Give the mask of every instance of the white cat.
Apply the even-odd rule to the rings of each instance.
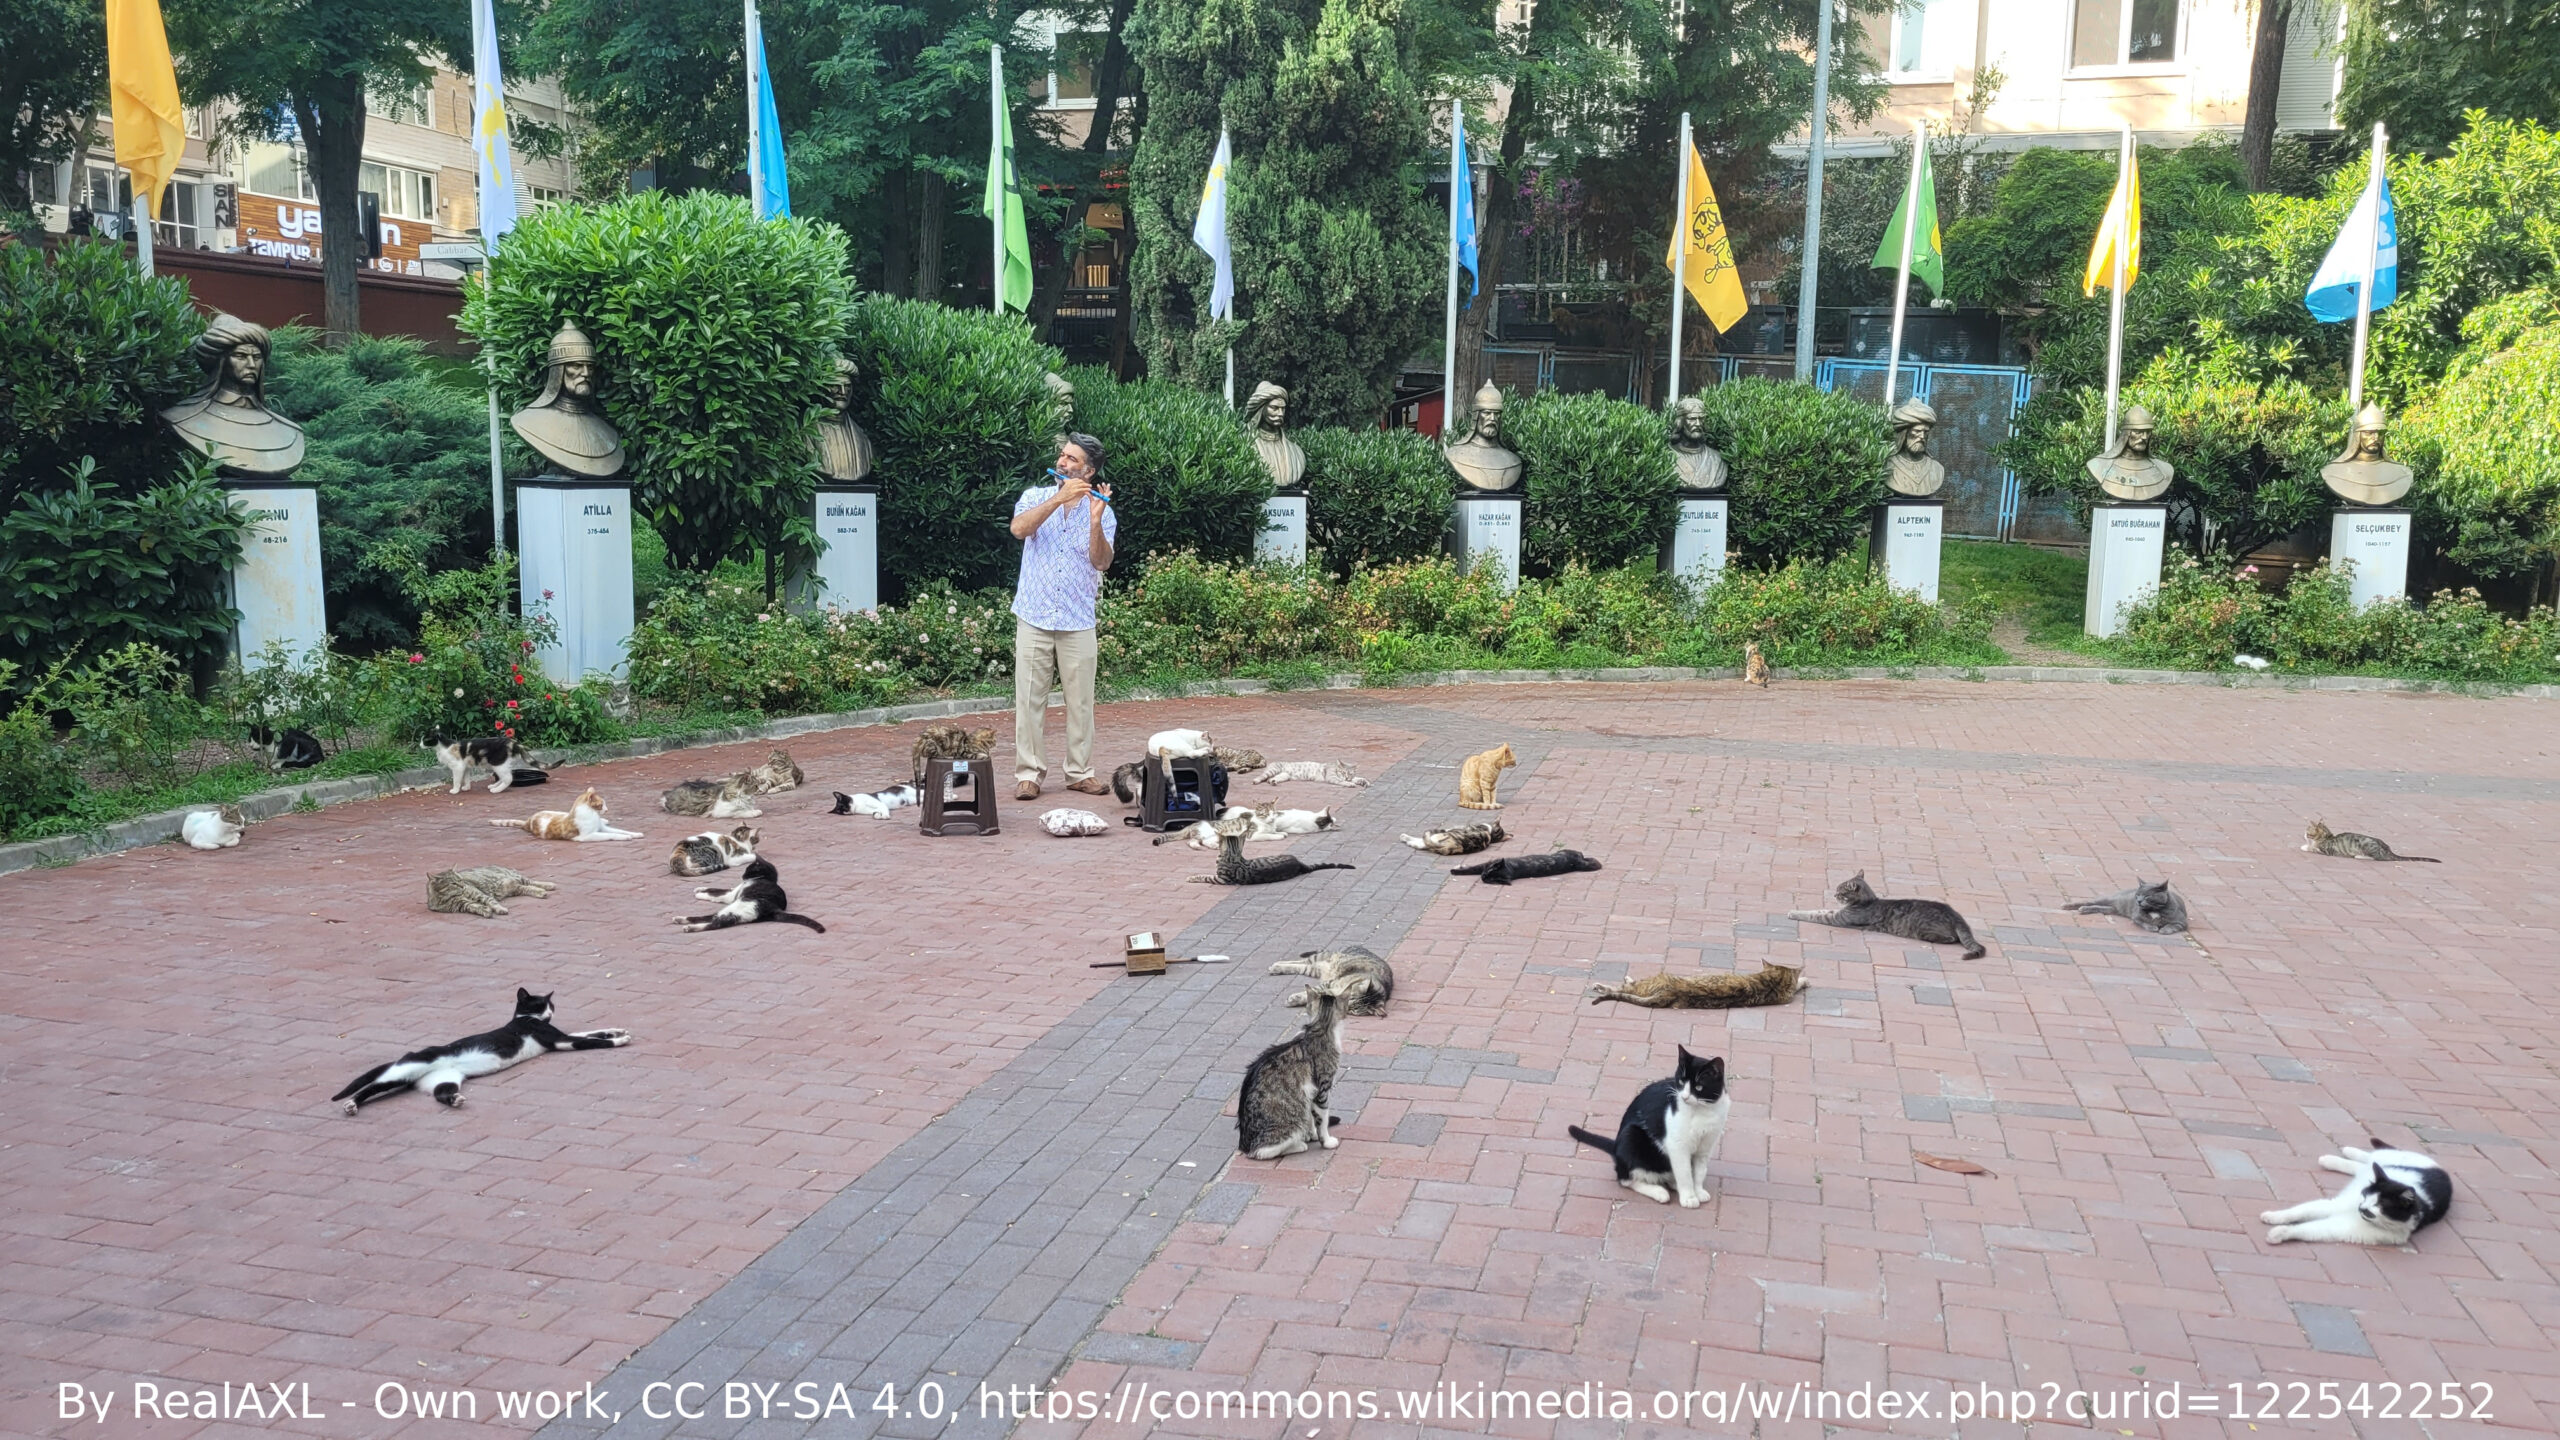
[[[1214,747],[1213,738],[1204,732],[1194,729],[1175,729],[1155,733],[1147,743],[1147,753],[1161,759],[1199,758],[1210,755]]]
[[[2343,1146],[2339,1155],[2321,1156],[2320,1167],[2352,1176],[2336,1195],[2261,1214],[2261,1221],[2269,1225],[2268,1242],[2337,1241],[2367,1245],[2404,1245],[2420,1230],[2448,1214],[2453,1191],[2450,1175],[2429,1156],[2388,1147],[2376,1138],[2372,1151]]]
[[[183,819],[181,834],[186,844],[195,849],[207,851],[238,846],[241,840],[244,821],[238,807],[226,805],[217,810],[192,811]]]

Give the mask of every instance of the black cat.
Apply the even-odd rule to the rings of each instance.
[[[448,1044],[420,1049],[363,1073],[333,1097],[352,1116],[362,1105],[412,1088],[430,1093],[448,1108],[461,1105],[460,1084],[466,1079],[494,1073],[548,1051],[610,1048],[627,1045],[632,1037],[626,1030],[610,1029],[576,1033],[563,1031],[551,1024],[552,996],[536,996],[519,987],[514,1018],[504,1027]]]
[[[1601,860],[1574,850],[1561,849],[1547,852],[1499,858],[1464,867],[1452,868],[1451,875],[1479,875],[1485,884],[1507,885],[1518,879],[1539,878],[1581,871],[1600,871],[1603,867]]]
[[[1648,1084],[1628,1105],[1614,1140],[1570,1125],[1571,1137],[1612,1154],[1619,1184],[1656,1201],[1692,1207],[1712,1197],[1704,1181],[1705,1165],[1724,1132],[1730,1109],[1723,1058],[1699,1058],[1681,1047],[1674,1076]]]

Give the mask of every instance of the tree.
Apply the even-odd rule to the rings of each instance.
[[[2268,189],[2273,159],[2277,109],[2287,37],[2292,16],[2292,0],[2258,0],[2246,106],[2240,142],[2241,161],[2249,189],[2254,192]]]
[[[681,193],[702,187],[736,191],[746,149],[742,9],[734,0],[552,0],[532,26],[522,63],[533,73],[554,73],[589,127],[580,156],[582,187],[598,199],[621,191],[632,171],[653,166],[657,187]],[[792,7],[768,10],[765,27],[779,108],[799,67],[789,63],[798,31]]]
[[[2338,102],[2339,118],[2351,132],[2364,132],[2377,120],[2387,123],[2396,148],[2439,150],[2451,145],[2466,129],[2466,112],[2478,109],[2498,118],[2560,123],[2560,7],[2549,0],[2348,0],[2343,79]]]
[[[103,103],[106,78],[105,34],[101,7],[92,0],[0,0],[0,32],[10,39],[0,50],[0,210],[33,206],[34,196],[21,181],[21,174],[60,161],[73,150],[88,121]]]

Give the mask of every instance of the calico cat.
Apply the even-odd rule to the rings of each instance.
[[[1509,839],[1499,820],[1430,830],[1420,837],[1405,835],[1400,838],[1412,848],[1439,855],[1453,857],[1476,853]]]
[[[1499,858],[1482,862],[1472,866],[1452,868],[1450,874],[1480,876],[1484,884],[1507,885],[1518,879],[1541,878],[1582,871],[1599,871],[1604,867],[1599,859],[1574,850],[1558,849],[1547,852]]]
[[[670,870],[675,875],[693,877],[716,873],[754,858],[761,832],[744,824],[725,834],[713,830],[678,840],[671,855]]]
[[[235,847],[240,844],[245,820],[237,805],[226,804],[215,810],[192,811],[182,820],[181,835],[187,845],[197,850],[212,850]]]
[[[520,771],[536,771],[530,756],[505,737],[479,737],[454,741],[432,741],[428,746],[453,779],[449,793],[459,794],[465,786],[469,770],[475,765],[487,768],[493,773],[489,793],[501,793],[515,783]]]
[[[913,782],[920,785],[925,781],[927,761],[934,759],[981,760],[991,757],[995,734],[991,728],[966,729],[952,725],[930,725],[920,734],[913,749]]]
[[[318,739],[304,730],[288,728],[279,735],[267,726],[250,726],[248,733],[266,768],[274,773],[317,766],[326,756]]]
[[[1567,1127],[1572,1138],[1612,1154],[1619,1184],[1663,1204],[1674,1201],[1689,1209],[1713,1198],[1705,1179],[1705,1168],[1726,1127],[1730,1109],[1723,1058],[1699,1058],[1681,1047],[1674,1075],[1646,1086],[1628,1105],[1614,1140],[1574,1126]]]
[[[2333,832],[2321,821],[2313,820],[2307,828],[2303,851],[2336,857],[2392,862],[2442,863],[2433,857],[2408,856],[2395,853],[2388,844],[2375,837],[2351,832]]]
[[[1516,765],[1516,758],[1510,746],[1506,743],[1496,749],[1468,757],[1461,766],[1458,804],[1461,808],[1487,810],[1502,808],[1495,796],[1502,771]]]
[[[1593,984],[1584,993],[1591,1004],[1618,1001],[1651,1008],[1743,1008],[1786,1004],[1807,988],[1800,968],[1765,963],[1760,970],[1747,974],[1734,973],[1675,975],[1666,972],[1635,978],[1619,985]]]
[[[1308,1020],[1297,1035],[1262,1050],[1245,1072],[1238,1109],[1238,1152],[1256,1160],[1273,1160],[1319,1145],[1327,1149],[1338,1148],[1328,1109],[1331,1089],[1339,1069],[1342,1002],[1332,991],[1319,989],[1311,995]]]
[[[1357,776],[1348,765],[1340,762],[1305,761],[1283,761],[1270,764],[1253,782],[1260,784],[1275,784],[1293,781],[1312,781],[1357,788],[1367,786],[1369,782]]]
[[[662,809],[671,814],[719,819],[760,817],[762,813],[752,798],[755,792],[748,778],[750,772],[740,772],[724,779],[696,779],[680,782],[662,794]]]
[[[1122,804],[1137,804],[1141,800],[1145,767],[1143,761],[1132,761],[1116,767],[1112,775],[1111,784],[1114,795]]]
[[[2339,1241],[2367,1245],[2404,1245],[2420,1230],[2446,1217],[2454,1194],[2450,1175],[2436,1162],[2423,1154],[2391,1148],[2374,1138],[2371,1151],[2342,1146],[2340,1155],[2320,1157],[2320,1167],[2353,1176],[2336,1195],[2260,1215],[2270,1227],[2268,1242]]]
[[[1744,683],[1766,689],[1770,683],[1770,672],[1768,664],[1756,641],[1746,641],[1742,677]]]
[[[1041,814],[1037,823],[1053,837],[1067,838],[1102,835],[1108,833],[1110,827],[1108,822],[1089,811],[1070,808],[1056,808]]]
[[[1293,1008],[1307,1008],[1318,992],[1330,992],[1341,999],[1345,1014],[1364,1016],[1384,1015],[1395,988],[1392,970],[1384,958],[1356,944],[1332,951],[1304,951],[1297,959],[1275,962],[1268,973],[1309,976],[1310,986],[1292,994],[1284,1003]]]
[[[759,795],[779,792],[797,788],[804,783],[804,774],[784,750],[776,748],[764,764],[740,773],[750,793]]]
[[[677,924],[688,933],[766,922],[785,922],[801,925],[823,934],[827,927],[812,918],[789,911],[788,898],[778,881],[778,872],[768,859],[749,859],[742,871],[742,884],[726,892],[709,889],[696,890],[697,898],[720,902],[718,909],[707,915],[674,917]]]
[[[1336,862],[1309,863],[1294,855],[1286,854],[1247,859],[1243,853],[1242,846],[1249,820],[1221,820],[1217,825],[1220,841],[1219,858],[1213,876],[1190,876],[1191,883],[1213,883],[1227,885],[1258,885],[1288,880],[1317,871],[1333,869],[1354,870],[1354,865]]]
[[[491,866],[442,870],[428,877],[429,910],[441,913],[466,913],[489,919],[511,913],[501,901],[520,895],[543,899],[558,888],[556,884],[533,880],[509,868]]]
[[[1266,762],[1262,752],[1252,749],[1236,749],[1224,746],[1214,746],[1209,754],[1231,773],[1245,773],[1262,768]]]
[[[2168,882],[2145,883],[2137,880],[2133,889],[2093,900],[2069,903],[2065,908],[2079,914],[2114,914],[2131,920],[2146,931],[2163,934],[2184,933],[2190,926],[2184,901],[2170,889]]]
[[[1210,755],[1214,749],[1214,737],[1195,729],[1175,729],[1155,733],[1147,742],[1146,753],[1160,759],[1200,758]]]
[[[1941,901],[1881,898],[1872,890],[1861,871],[1834,889],[1842,908],[1829,911],[1791,911],[1788,918],[1844,928],[1874,929],[1890,935],[1937,944],[1963,945],[1962,959],[1980,958],[1986,952],[1963,917],[1951,906]]]
[[[830,814],[859,814],[887,820],[895,810],[921,805],[922,789],[916,784],[894,785],[875,792],[851,794],[844,792],[832,792],[836,803]]]
[[[488,823],[498,827],[522,829],[538,838],[579,842],[620,841],[644,838],[640,832],[625,831],[610,826],[605,817],[605,802],[596,790],[591,787],[580,794],[571,811],[543,811],[522,819],[492,819]]]
[[[332,1097],[351,1116],[366,1104],[412,1088],[432,1094],[438,1102],[452,1108],[462,1104],[460,1089],[464,1079],[488,1075],[549,1051],[612,1048],[630,1044],[631,1034],[621,1028],[568,1033],[552,1025],[552,996],[535,996],[520,987],[513,1020],[501,1028],[445,1045],[423,1048],[365,1072]]]

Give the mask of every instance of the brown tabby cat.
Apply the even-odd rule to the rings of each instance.
[[[518,872],[502,867],[489,866],[440,871],[429,877],[429,910],[441,913],[468,913],[487,919],[511,913],[501,901],[520,895],[543,899],[559,887],[555,883],[532,880]]]
[[[2401,855],[2394,852],[2389,845],[2376,837],[2352,832],[2332,832],[2322,821],[2314,820],[2307,827],[2304,851],[2328,856],[2390,862],[2442,863],[2435,858]]]
[[[774,793],[800,787],[804,782],[804,774],[784,750],[776,748],[764,764],[742,773],[751,792],[757,794]]]
[[[1667,972],[1635,978],[1621,985],[1595,984],[1585,992],[1590,1002],[1619,1001],[1649,1008],[1743,1008],[1783,1004],[1792,1000],[1806,988],[1801,968],[1766,963],[1758,972],[1693,975],[1674,975]]]
[[[913,749],[913,782],[920,785],[924,782],[927,764],[931,759],[982,760],[991,757],[995,734],[991,728],[966,729],[952,725],[930,725],[919,736]]]
[[[1517,762],[1511,747],[1506,743],[1496,749],[1468,757],[1461,766],[1459,804],[1461,808],[1488,810],[1503,808],[1495,797],[1502,770],[1514,767]]]

